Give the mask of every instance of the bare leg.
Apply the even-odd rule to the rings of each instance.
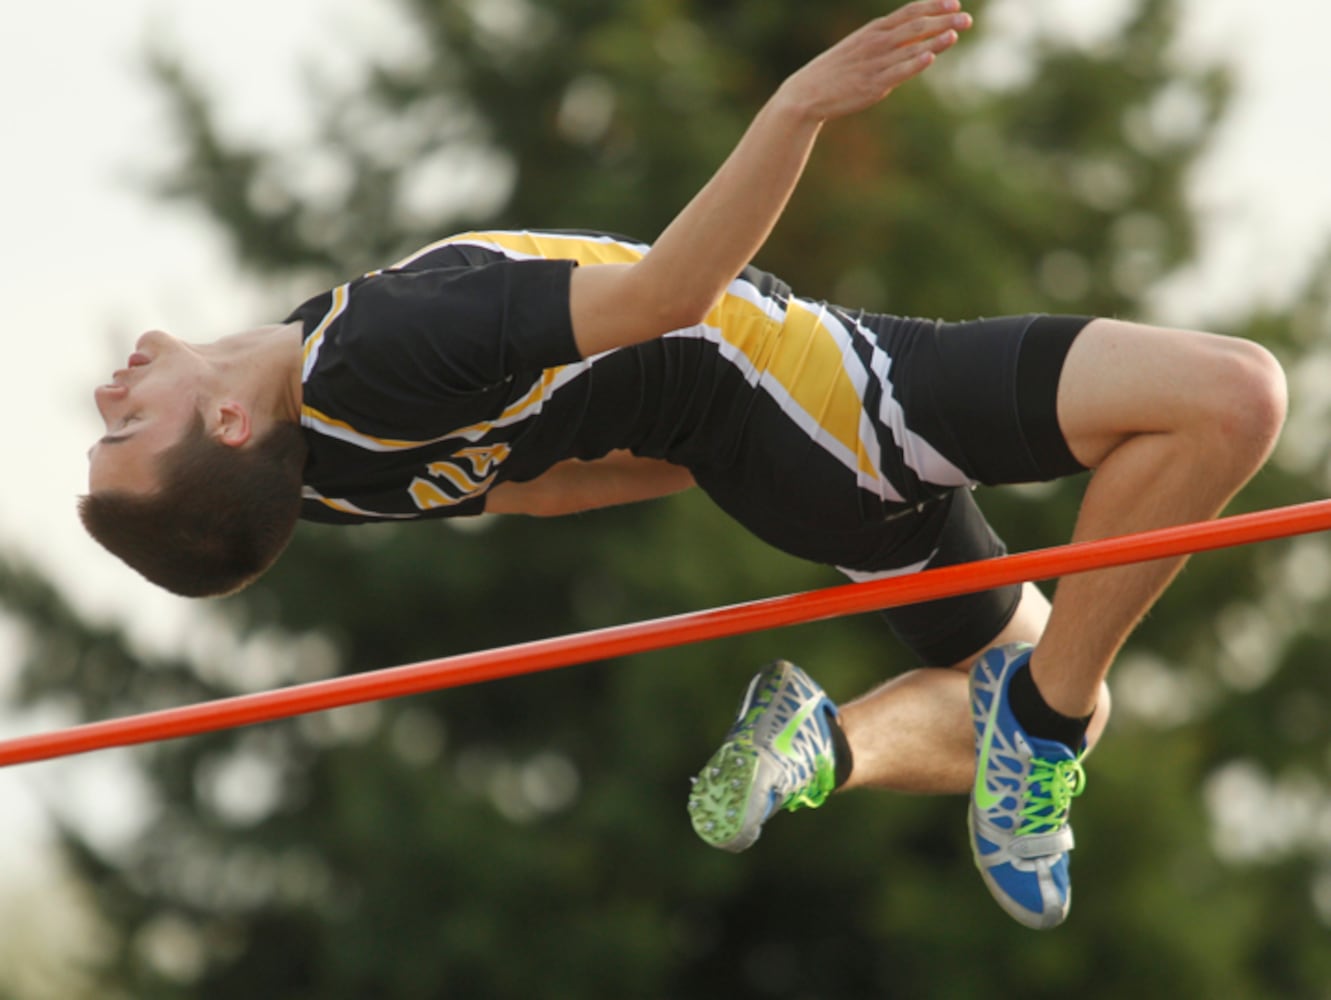
[[[983,648],[950,667],[916,669],[897,677],[841,708],[843,729],[852,748],[854,768],[843,788],[869,787],[921,794],[968,793],[974,780],[975,754],[966,672]],[[1050,612],[1049,602],[1036,587],[1027,584],[1016,614],[1005,628],[987,647],[1012,642],[1038,642]],[[1110,706],[1107,689],[1102,695],[1087,738],[1092,745],[1097,741],[1107,720]]]
[[[1279,366],[1265,350],[1249,342],[1205,334],[1161,329],[1097,319],[1073,342],[1059,387],[1059,419],[1073,454],[1094,473],[1085,495],[1073,541],[1087,540],[1213,517],[1266,460],[1284,419],[1285,389]],[[1087,740],[1093,747],[1108,720],[1109,699],[1104,677],[1128,635],[1184,563],[1174,559],[1072,576],[1060,581],[1052,609],[1041,593],[1028,584],[1016,616],[990,646],[1022,640],[1036,645],[1031,674],[1050,706],[1078,718],[1094,712]],[[983,649],[951,668],[925,668],[902,675],[843,707],[843,725],[854,754],[854,771],[843,788],[874,787],[920,793],[969,792],[974,776],[974,747],[965,671]]]
[[[1214,517],[1265,461],[1277,438],[1286,411],[1283,372],[1268,352],[1251,342],[1205,334],[1145,327],[1111,320],[1095,320],[1074,342],[1065,364],[1058,397],[1060,423],[1073,454],[1094,473],[1085,493],[1073,541],[1089,540]],[[1128,635],[1184,563],[1180,558],[1070,576],[1059,581],[1048,626],[1032,658],[1032,675],[1050,707],[1075,718],[1090,713],[1109,668]]]

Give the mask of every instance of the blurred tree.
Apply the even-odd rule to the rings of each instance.
[[[855,795],[776,823],[744,858],[715,854],[695,842],[683,810],[687,779],[722,732],[751,669],[778,654],[808,664],[837,698],[854,695],[907,663],[872,615],[144,748],[132,755],[156,794],[133,843],[108,853],[70,824],[64,842],[113,936],[100,976],[108,991],[138,998],[753,997],[971,997],[995,987],[1028,997],[1323,997],[1331,975],[1322,939],[1331,911],[1324,789],[1331,691],[1318,669],[1331,567],[1318,542],[1215,553],[1198,560],[1143,628],[1120,670],[1118,732],[1092,761],[1092,792],[1078,803],[1077,906],[1068,927],[1035,936],[1002,917],[970,868],[961,800]],[[218,130],[215,102],[176,52],[154,56],[183,140],[161,190],[207,209],[274,300],[274,317],[318,289],[464,226],[601,227],[650,239],[703,182],[783,76],[880,8],[860,0],[791,7],[758,0],[670,0],[617,6],[574,1],[398,0],[420,51],[374,71],[361,91],[321,80],[309,141],[269,150]],[[1036,310],[1140,314],[1148,291],[1195,255],[1187,173],[1225,106],[1226,75],[1173,59],[1173,0],[1137,0],[1118,34],[1086,47],[1036,29],[1018,42],[985,34],[991,2],[972,4],[980,25],[956,53],[874,112],[830,126],[791,209],[759,261],[808,294],[900,313],[957,316]],[[692,495],[544,524],[524,519],[349,531],[303,527],[278,569],[217,609],[227,628],[197,661],[138,657],[117,632],[89,628],[39,581],[16,569],[0,575],[0,597],[29,630],[25,699],[60,701],[90,719],[823,585],[831,576],[761,547]],[[985,508],[1015,550],[1065,541],[1081,485],[985,492]],[[1321,397],[1306,429],[1241,502],[1260,507],[1303,500],[1325,489]],[[1314,283],[1297,310],[1254,317],[1246,328],[1294,362],[1326,331],[1326,289]],[[1262,839],[1244,801],[1296,813]],[[986,71],[997,52],[1020,70],[998,80]]]

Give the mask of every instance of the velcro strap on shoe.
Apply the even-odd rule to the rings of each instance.
[[[1071,850],[1075,845],[1072,828],[1066,825],[1056,831],[1040,834],[1034,834],[1016,837],[1008,845],[1008,851],[1011,855],[1024,859],[1033,859],[1061,854]]]

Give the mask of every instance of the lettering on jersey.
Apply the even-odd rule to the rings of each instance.
[[[472,475],[478,478],[491,475],[510,455],[511,449],[507,443],[499,442],[491,445],[477,446],[463,448],[453,454],[452,460],[460,463],[464,461],[470,464]]]
[[[454,505],[485,492],[494,481],[498,468],[512,451],[507,444],[501,442],[492,445],[468,447],[459,450],[447,459],[430,463],[426,467],[428,477],[415,477],[408,489],[417,509],[425,510]]]

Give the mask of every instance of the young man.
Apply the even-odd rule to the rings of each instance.
[[[802,299],[749,263],[779,217],[824,121],[865,109],[926,68],[972,23],[955,0],[918,0],[851,35],[785,80],[710,181],[651,246],[597,233],[464,233],[309,300],[284,323],[195,346],[152,331],[95,397],[108,432],[90,451],[90,488],[80,510],[92,534],[150,579],[185,595],[223,593],[245,585],[276,559],[299,518],[345,523],[497,513],[553,515],[664,495],[695,483],[750,530],[786,551],[866,578],[988,557],[1003,551],[970,497],[973,484],[1045,480],[1092,469],[1073,539],[1089,539],[1213,517],[1264,461],[1284,420],[1284,378],[1269,353],[1245,341],[1104,319],[1028,316],[955,324],[872,315]],[[1101,732],[1108,708],[1103,679],[1130,630],[1180,567],[1176,559],[1074,576],[1061,582],[1053,607],[1029,584],[890,612],[889,621],[924,664],[838,710],[802,670],[779,661],[754,678],[732,731],[697,780],[689,804],[696,831],[714,847],[744,850],[776,809],[820,804],[834,787],[970,793],[972,851],[991,893],[1010,914],[1034,928],[1057,925],[1068,913],[1069,802],[1082,788],[1081,756]]]

